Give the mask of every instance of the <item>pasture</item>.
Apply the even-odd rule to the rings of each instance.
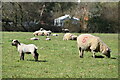
[[[85,58],[79,58],[79,57],[76,41],[64,41],[62,40],[64,33],[56,33],[60,35],[58,36],[51,36],[49,37],[53,40],[49,41],[47,41],[45,40],[45,36],[36,36],[41,39],[36,41],[29,40],[32,36],[33,38],[32,32],[2,32],[2,78],[118,78],[118,34],[107,34],[91,33],[94,35],[99,36],[102,40],[104,42],[110,47],[112,51],[111,53],[111,57],[110,59],[105,57],[103,58],[100,56],[104,56],[100,53],[97,53],[95,54],[100,57],[96,58],[92,58],[92,53],[90,52],[85,52],[84,57]],[[18,39],[21,43],[30,44],[35,44],[38,48],[39,57],[39,61],[37,62],[35,62],[33,57],[30,53],[30,55],[25,54],[25,59],[24,61],[20,61],[19,58],[19,54],[16,48],[10,44],[12,39]],[[77,35],[82,34],[80,33],[73,33]]]

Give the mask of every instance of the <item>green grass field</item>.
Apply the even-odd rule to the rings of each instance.
[[[79,57],[76,41],[64,41],[62,40],[64,33],[59,33],[58,32],[59,36],[53,36],[49,37],[53,40],[49,41],[45,41],[45,36],[39,36],[37,37],[41,39],[40,40],[34,41],[29,40],[32,36],[33,38],[32,32],[2,32],[2,40],[3,38],[1,45],[2,43],[2,78],[118,78],[118,34],[105,34],[93,33],[93,35],[99,36],[111,49],[112,50],[110,59],[105,57],[103,58],[92,58],[92,53],[90,52],[85,52],[84,57],[85,58],[79,58]],[[35,62],[33,57],[30,53],[30,55],[25,54],[25,59],[24,61],[20,61],[19,58],[19,54],[17,51],[16,47],[15,47],[11,45],[11,40],[14,39],[18,39],[21,43],[30,44],[35,44],[38,48],[38,53],[40,54],[38,62]],[[104,56],[100,53],[96,53],[96,55],[100,56]],[[81,34],[79,33],[73,33],[79,35]]]

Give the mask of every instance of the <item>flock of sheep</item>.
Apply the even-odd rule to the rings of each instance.
[[[82,58],[83,58],[84,51],[89,51],[93,53],[93,57],[95,58],[95,54],[96,52],[100,52],[106,56],[106,57],[110,58],[110,54],[111,50],[110,49],[99,37],[91,35],[92,34],[82,34],[78,36],[74,35],[70,33],[65,33],[63,37],[63,40],[76,40],[77,42],[77,44],[79,52],[79,57]],[[24,56],[25,52],[27,54],[32,54],[35,60],[35,61],[39,61],[38,60],[39,53],[38,55],[37,50],[38,48],[33,44],[26,44],[28,45],[19,42],[18,40],[12,40],[12,45],[15,46],[16,46],[16,49],[17,47],[19,54],[20,52],[20,60],[24,60]],[[38,31],[36,31],[32,34],[35,36],[47,36],[46,39],[47,40],[51,40],[49,36],[51,35],[54,36],[60,36],[57,34],[50,34],[53,32],[49,30],[50,31],[45,30],[42,28]],[[39,38],[36,38],[34,37],[29,40],[39,40]]]

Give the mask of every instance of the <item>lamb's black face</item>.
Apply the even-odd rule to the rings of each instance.
[[[12,40],[12,46],[17,46],[18,43],[19,45],[19,41],[17,40]]]
[[[108,48],[106,55],[109,59],[111,56],[110,54],[111,50],[109,49]]]
[[[107,53],[107,57],[110,58],[111,57],[110,54],[111,50],[108,50]]]

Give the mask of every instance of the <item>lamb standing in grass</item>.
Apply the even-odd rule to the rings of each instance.
[[[109,59],[110,57],[110,53],[111,51],[107,45],[101,40],[99,39],[101,38],[88,34],[80,34],[82,35],[78,36],[77,41],[77,43],[79,51],[79,55],[82,59],[84,51],[91,51],[93,54],[94,59],[95,57],[95,52],[102,52],[102,54],[106,55]]]
[[[12,40],[12,46],[16,46],[16,49],[17,47],[19,54],[20,52],[20,60],[24,60],[24,54],[27,53],[25,54],[30,54],[31,53],[34,57],[36,62],[37,60],[38,62],[38,58],[39,54],[37,52],[37,47],[33,44],[28,44],[28,45],[21,43],[17,40]]]

